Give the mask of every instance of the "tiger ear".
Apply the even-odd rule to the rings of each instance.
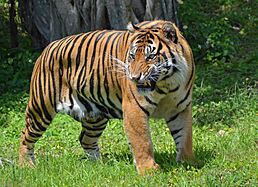
[[[178,33],[177,29],[178,30],[174,24],[165,24],[163,28],[163,31],[166,38],[170,41],[171,41],[176,44],[178,43],[178,37],[177,33],[178,35],[177,31]]]
[[[127,28],[130,33],[134,33],[134,32],[139,30],[140,28],[135,25],[131,22],[127,25]]]

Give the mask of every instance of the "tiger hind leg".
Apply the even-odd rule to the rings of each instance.
[[[108,121],[108,119],[104,119],[106,118],[103,119],[96,122],[82,122],[82,129],[81,133],[79,137],[80,143],[84,150],[88,159],[92,160],[96,160],[100,158],[100,153],[98,143],[99,138],[104,130]]]
[[[53,118],[51,116],[51,119],[45,120],[39,117],[37,117],[35,113],[30,113],[27,109],[26,116],[26,126],[23,130],[21,134],[20,140],[19,155],[19,165],[22,166],[29,166],[33,167],[35,165],[34,146],[35,144],[43,134],[46,130],[48,126]]]

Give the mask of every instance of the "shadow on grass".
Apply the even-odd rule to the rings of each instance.
[[[190,163],[191,162],[185,162],[181,163],[176,161],[176,153],[163,152],[161,153],[155,153],[155,157],[157,162],[161,167],[163,171],[167,172],[173,170],[171,169],[181,167],[183,166],[186,170],[193,169],[200,169],[206,165],[208,163],[214,159],[215,159],[215,153],[213,150],[209,150],[202,148],[204,147],[200,147],[196,150],[195,151],[195,158],[194,162]]]
[[[201,169],[203,167],[208,163],[215,159],[215,153],[213,150],[202,147],[200,147],[195,150],[195,162],[194,164],[186,163],[180,163],[176,162],[176,153],[166,152],[155,152],[155,159],[156,161],[164,172],[168,172],[176,168],[182,167],[182,166],[187,170],[197,169]],[[102,162],[105,164],[113,166],[114,165],[118,162],[122,162],[128,164],[133,164],[133,160],[132,153],[128,151],[129,152],[126,151],[118,153],[106,154],[102,155]],[[82,159],[82,160],[86,159],[85,157],[80,159]]]

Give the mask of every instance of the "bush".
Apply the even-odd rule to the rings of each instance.
[[[11,50],[3,50],[3,48],[0,52],[1,52],[0,59],[0,87],[4,89],[0,89],[0,94],[4,93],[11,90],[15,92],[22,90],[28,90],[29,86],[29,83],[33,67],[34,62],[38,55],[38,53],[28,50],[16,49],[9,51]]]
[[[183,23],[183,30],[193,49],[194,55],[197,61],[201,60],[213,62],[221,61],[222,62],[227,62],[236,56],[240,57],[255,50],[257,41],[254,41],[256,34],[255,34],[257,18],[257,10],[256,12],[257,3],[253,0],[211,0],[205,1],[193,0],[191,1],[186,1],[181,5],[179,7],[180,18],[182,18],[181,22]]]

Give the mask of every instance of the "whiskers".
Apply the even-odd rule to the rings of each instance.
[[[119,59],[109,54],[108,55],[110,63],[110,66],[108,67],[108,71],[117,73],[120,74],[116,76],[119,78],[123,78],[127,77],[128,73],[128,64],[127,64]]]

